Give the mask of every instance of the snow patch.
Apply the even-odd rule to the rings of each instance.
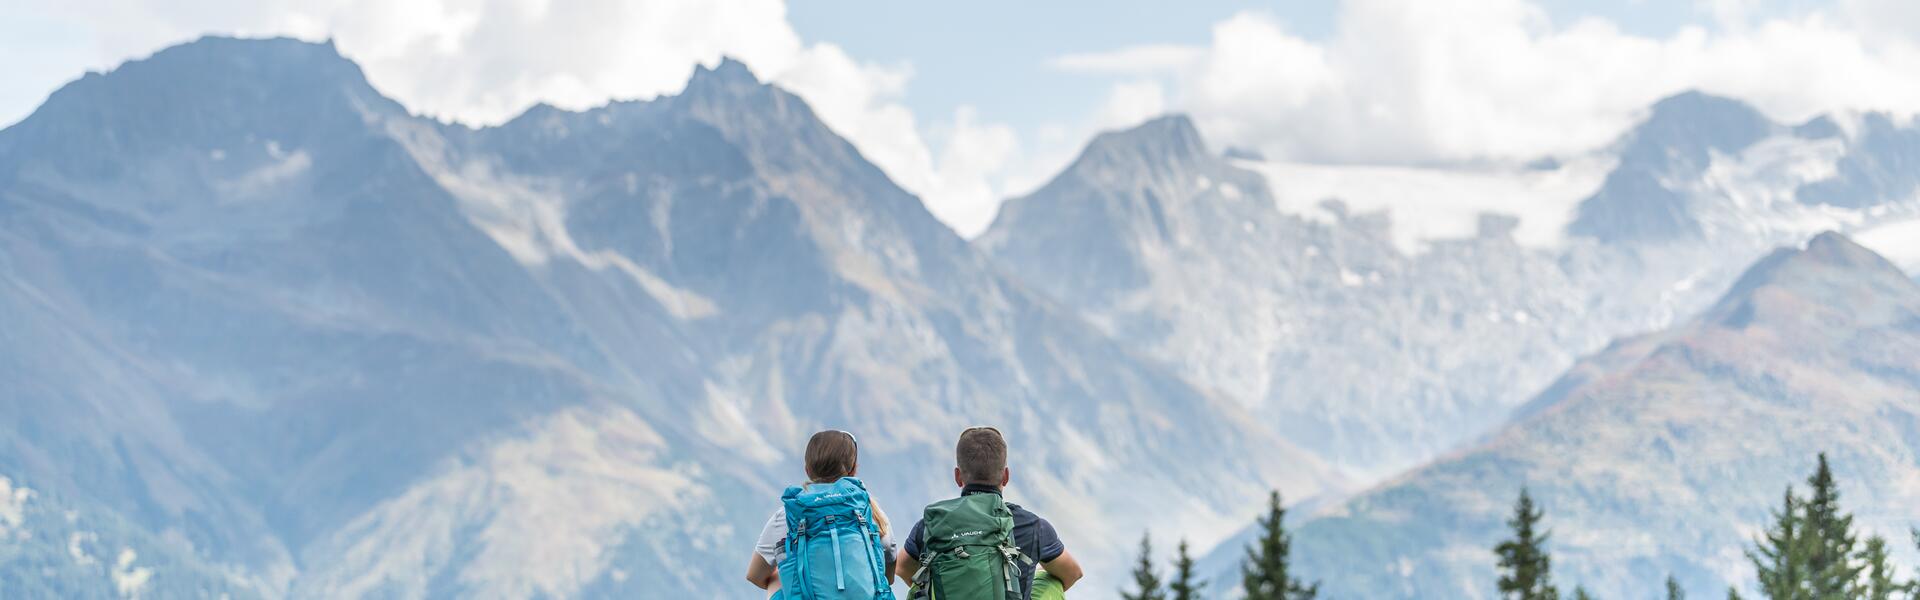
[[[1359,287],[1365,284],[1368,279],[1350,270],[1343,268],[1339,272],[1339,277],[1341,284],[1347,287]]]
[[[224,196],[243,198],[257,198],[265,196],[279,185],[307,172],[312,167],[312,160],[309,154],[303,150],[298,150],[289,154],[281,151],[275,145],[271,153],[274,158],[273,162],[253,169],[233,179],[215,182],[216,189]]]
[[[24,513],[26,504],[35,494],[34,490],[23,486],[16,486],[7,476],[0,476],[0,539],[6,538],[10,532],[21,527],[24,521]]]
[[[627,276],[677,319],[694,320],[718,315],[718,304],[696,292],[676,287],[613,250],[583,251],[573,239],[566,225],[566,202],[562,196],[539,189],[535,182],[496,173],[489,163],[472,159],[455,166],[448,163],[443,141],[426,131],[417,131],[401,124],[389,129],[434,180],[457,199],[464,215],[525,267],[537,268],[560,256],[597,271],[614,270]]]
[[[1532,247],[1557,247],[1563,240],[1565,225],[1572,219],[1579,202],[1596,191],[1615,161],[1606,157],[1589,157],[1569,161],[1552,170],[1511,167],[1488,168],[1334,165],[1236,160],[1235,164],[1265,175],[1281,210],[1326,223],[1336,218],[1317,208],[1322,201],[1331,198],[1342,200],[1353,213],[1384,212],[1390,216],[1394,246],[1409,255],[1420,253],[1429,241],[1473,238],[1485,213],[1505,214],[1520,219],[1514,234],[1516,241]]]
[[[750,408],[746,399],[709,381],[705,385],[707,410],[698,415],[695,425],[696,431],[706,440],[721,446],[733,449],[749,460],[765,464],[780,460],[784,455],[763,437],[748,415]]]
[[[1825,230],[1840,229],[1863,222],[1867,218],[1863,211],[1823,205],[1808,205],[1800,202],[1796,192],[1806,184],[1831,178],[1838,174],[1837,165],[1847,150],[1842,139],[1810,140],[1789,135],[1779,135],[1761,141],[1736,155],[1714,154],[1708,167],[1697,182],[1691,184],[1684,190],[1695,197],[1721,197],[1726,201],[1697,203],[1702,226],[1709,238],[1729,235],[1741,238],[1806,237]]]
[[[89,566],[97,564],[97,559],[89,552],[87,548],[98,541],[98,534],[88,531],[75,531],[68,536],[67,549],[69,557],[79,566]]]
[[[153,577],[153,572],[150,568],[133,566],[138,554],[131,548],[123,548],[120,552],[110,575],[112,581],[118,594],[124,598],[140,598],[145,591],[148,581]]]

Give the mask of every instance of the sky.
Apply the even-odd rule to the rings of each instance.
[[[477,125],[503,122],[538,101],[573,110],[678,92],[695,64],[714,64],[723,54],[743,60],[762,78],[803,96],[829,124],[963,236],[984,230],[1002,200],[1030,192],[1068,163],[1091,135],[1168,112],[1190,113],[1214,146],[1255,149],[1271,159],[1312,164],[1498,165],[1593,151],[1615,140],[1657,99],[1689,88],[1734,96],[1788,122],[1839,109],[1920,113],[1920,6],[1909,0],[1303,0],[1074,1],[937,3],[783,0],[0,0],[0,125],[16,122],[67,81],[205,34],[333,39],[343,54],[361,63],[374,86],[418,113]]]

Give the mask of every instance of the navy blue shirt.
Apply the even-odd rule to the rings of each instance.
[[[1013,503],[1008,503],[1014,522],[1012,533],[1013,541],[1023,554],[1036,562],[1022,566],[1022,597],[1030,598],[1032,580],[1039,564],[1053,561],[1065,552],[1065,547],[1054,528],[1048,521]],[[924,520],[915,523],[903,545],[905,552],[916,560],[921,560]],[[968,484],[962,488],[962,496],[980,493],[1001,494],[998,487],[981,484]]]

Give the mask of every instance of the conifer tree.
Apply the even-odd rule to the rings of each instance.
[[[1820,453],[1815,473],[1808,480],[1810,492],[1802,507],[1804,514],[1803,529],[1808,539],[1806,559],[1807,591],[1817,599],[1844,598],[1854,588],[1863,568],[1855,561],[1858,543],[1853,528],[1853,517],[1841,509],[1837,486],[1825,454]]]
[[[1583,586],[1576,586],[1573,595],[1573,600],[1592,600],[1592,596],[1585,590]]]
[[[1140,554],[1133,574],[1136,591],[1130,594],[1123,591],[1121,595],[1124,600],[1167,600],[1158,575],[1155,571],[1151,556],[1151,544],[1149,534],[1143,534],[1140,546]]]
[[[1685,600],[1686,594],[1671,572],[1665,581],[1666,595],[1667,600]]]
[[[1781,509],[1772,513],[1774,524],[1766,530],[1747,554],[1755,568],[1762,595],[1769,600],[1804,600],[1809,597],[1804,590],[1808,570],[1806,564],[1810,543],[1803,524],[1801,502],[1789,485],[1785,492]]]
[[[1241,567],[1245,600],[1311,600],[1318,595],[1318,583],[1307,585],[1290,573],[1291,536],[1286,532],[1284,522],[1285,512],[1279,491],[1271,494],[1267,515],[1258,522],[1260,536],[1247,550],[1247,556]]]
[[[1862,565],[1863,573],[1851,597],[1863,600],[1895,600],[1911,593],[1911,584],[1904,584],[1897,581],[1893,566],[1889,563],[1889,555],[1884,538],[1876,535],[1869,538],[1859,556]]]
[[[1736,589],[1730,586],[1727,593],[1727,600],[1744,600],[1744,598],[1740,595]]]
[[[1523,487],[1515,506],[1513,516],[1508,522],[1514,536],[1495,547],[1502,573],[1496,585],[1502,598],[1510,600],[1557,600],[1558,594],[1551,581],[1551,559],[1544,547],[1549,536],[1547,532],[1537,530],[1544,511],[1535,506],[1528,490]]]
[[[1188,552],[1188,543],[1183,539],[1177,546],[1176,561],[1174,567],[1174,578],[1168,586],[1169,594],[1169,600],[1201,600],[1200,593],[1205,584],[1196,580],[1194,570],[1194,562]]]

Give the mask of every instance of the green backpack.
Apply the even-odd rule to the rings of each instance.
[[[933,600],[1024,600],[1021,576],[1032,559],[1024,555],[1012,542],[1013,516],[1001,496],[994,494],[971,494],[931,504],[924,511],[921,562],[924,566],[915,576],[911,597]]]

